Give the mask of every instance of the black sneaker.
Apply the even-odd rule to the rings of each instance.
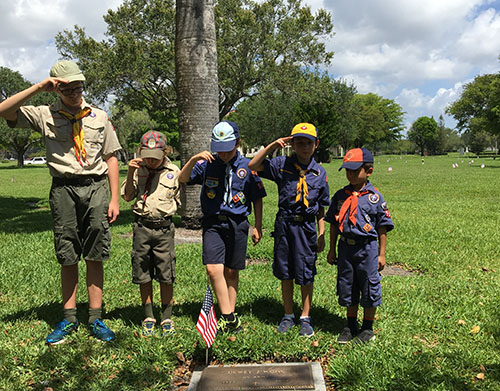
[[[363,344],[367,343],[376,339],[376,337],[373,331],[374,330],[364,329],[366,330],[361,330],[355,338],[354,341],[357,344]]]
[[[345,327],[340,334],[337,340],[338,343],[341,344],[346,344],[350,342],[356,336],[354,335],[353,335],[349,327]]]

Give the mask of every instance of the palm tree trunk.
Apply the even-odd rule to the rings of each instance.
[[[179,128],[181,164],[184,165],[191,156],[209,148],[210,142],[211,129],[218,120],[218,85],[216,40],[213,4],[213,0],[176,0],[176,31],[175,54]],[[200,226],[201,211],[199,199],[200,186],[188,186],[183,194],[183,206],[181,210],[184,223],[188,228],[196,228]]]

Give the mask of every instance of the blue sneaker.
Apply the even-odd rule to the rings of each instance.
[[[300,327],[300,331],[299,333],[301,336],[310,337],[314,335],[314,331],[312,325],[312,321],[310,317],[306,317],[308,318],[301,318],[299,319]]]
[[[106,342],[110,341],[115,339],[115,335],[113,331],[112,331],[106,326],[102,320],[98,319],[97,319],[91,324],[90,325],[92,334],[98,339],[101,341]]]
[[[79,324],[77,320],[76,323],[70,322],[65,319],[64,318],[61,322],[57,323],[54,330],[47,337],[45,342],[49,345],[56,345],[65,342],[65,337],[73,332],[77,330]]]
[[[278,332],[281,333],[285,333],[287,332],[295,325],[294,318],[290,316],[284,315],[286,316],[283,316],[277,329]]]

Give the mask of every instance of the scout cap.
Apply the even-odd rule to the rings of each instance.
[[[238,126],[234,122],[228,121],[222,121],[217,123],[214,127],[212,131],[211,144],[211,152],[227,152],[231,151],[235,148],[237,141],[240,137],[239,130]]]
[[[314,141],[318,140],[317,139],[317,131],[315,126],[309,123],[300,123],[296,125],[295,125],[291,133],[292,138],[299,137],[305,137]]]
[[[161,132],[155,131],[148,131],[142,136],[140,146],[140,156],[143,158],[152,158],[160,160],[164,158],[164,151],[167,146],[166,138]]]
[[[344,161],[342,165],[339,169],[339,172],[343,168],[354,170],[358,169],[365,163],[373,163],[374,161],[372,153],[368,149],[364,148],[357,148],[349,150],[344,157]]]
[[[84,81],[86,80],[83,74],[79,68],[77,64],[72,61],[68,60],[64,60],[59,62],[52,66],[50,70],[50,76],[65,79],[67,79],[69,83],[76,81]]]

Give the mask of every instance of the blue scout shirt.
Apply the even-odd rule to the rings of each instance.
[[[349,238],[378,238],[378,234],[376,230],[379,227],[386,226],[387,232],[395,228],[385,201],[381,193],[374,188],[372,184],[368,181],[362,191],[368,191],[369,193],[363,195],[358,198],[358,207],[355,226],[347,217],[344,222],[342,236]],[[331,200],[330,206],[325,217],[325,221],[338,226],[338,215],[343,203],[350,196],[345,190],[353,191],[352,186],[348,185],[335,193]]]
[[[318,164],[313,157],[307,167],[298,162],[295,153],[291,157],[281,156],[264,160],[264,170],[258,174],[263,178],[269,179],[277,183],[279,194],[278,208],[281,213],[293,215],[314,216],[318,214],[320,207],[327,207],[329,204],[329,190],[327,177],[325,169]],[[297,184],[299,181],[299,172],[293,163],[298,164],[303,170],[309,170],[306,175],[306,181],[308,189],[308,197],[309,205],[307,208],[302,201],[296,202],[297,188]]]
[[[250,160],[244,157],[237,151],[236,155],[229,163],[232,167],[232,185],[231,189],[232,197],[232,201],[230,205],[224,204],[223,200],[225,191],[225,186],[226,164],[218,156],[213,162],[201,161],[197,162],[193,168],[190,178],[189,184],[201,184],[202,186],[200,197],[202,211],[205,216],[223,214],[247,216],[251,213],[251,202],[266,196],[264,186],[260,178],[248,169],[248,164]]]

